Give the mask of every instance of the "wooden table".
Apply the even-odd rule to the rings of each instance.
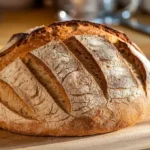
[[[2,14],[2,18],[0,24],[0,45],[4,45],[8,40],[12,34],[20,32],[23,32],[30,28],[40,25],[46,25],[50,24],[55,21],[56,21],[56,12],[54,9],[50,8],[44,8],[46,9],[41,8],[43,9],[35,9],[23,11],[9,12],[3,12]],[[114,26],[114,28],[121,30],[127,34],[130,39],[136,43],[142,49],[149,59],[150,59],[150,36],[143,34],[121,26]],[[150,25],[150,15],[139,15],[138,18],[143,22]]]
[[[150,118],[147,118],[146,120],[135,125],[121,130],[110,133],[98,135],[89,136],[81,137],[40,137],[24,136],[17,134],[11,133],[6,131],[0,130],[0,150],[52,150],[84,150],[82,149],[89,150],[150,150]]]

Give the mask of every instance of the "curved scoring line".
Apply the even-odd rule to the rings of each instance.
[[[107,82],[105,78],[105,76],[100,66],[98,65],[96,61],[92,55],[85,47],[81,42],[74,37],[72,37],[70,38],[64,42],[65,44],[68,48],[76,57],[82,64],[86,69],[93,77],[99,86],[101,90],[102,91],[105,98],[108,99]]]

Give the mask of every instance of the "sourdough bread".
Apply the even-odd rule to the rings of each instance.
[[[137,46],[130,41],[124,33],[110,28],[106,26],[85,21],[70,21],[54,23],[48,26],[40,26],[23,33],[14,35],[0,53],[0,127],[9,131],[26,135],[51,136],[79,136],[110,132],[127,127],[136,123],[148,114],[150,106],[150,72],[149,61]]]

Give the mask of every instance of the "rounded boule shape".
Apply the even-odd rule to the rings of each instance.
[[[148,113],[149,105],[149,90],[150,76],[149,61],[139,48],[129,40],[127,36],[123,33],[103,25],[98,24],[85,21],[68,21],[66,22],[57,22],[47,26],[37,27],[26,32],[14,35],[4,47],[1,51],[0,56],[0,118],[0,127],[9,131],[26,135],[51,136],[79,136],[88,135],[111,132],[117,130],[127,127],[136,123],[143,118]]]

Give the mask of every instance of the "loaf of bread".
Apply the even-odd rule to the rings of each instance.
[[[136,123],[147,115],[150,107],[150,68],[149,61],[137,46],[129,40],[125,34],[119,31],[110,28],[106,26],[85,21],[70,21],[54,23],[48,26],[37,27],[26,32],[14,35],[4,47],[1,51],[0,56],[0,128],[13,132],[26,135],[51,136],[79,136],[88,135],[111,132],[127,127]]]

